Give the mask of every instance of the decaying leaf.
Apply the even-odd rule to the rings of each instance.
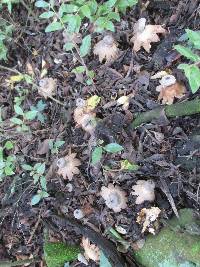
[[[51,97],[56,94],[55,93],[57,85],[57,80],[52,78],[44,78],[40,80],[39,83],[38,93],[46,99],[49,97]]]
[[[113,184],[109,184],[108,187],[103,186],[101,189],[100,195],[102,196],[105,201],[106,205],[115,212],[119,212],[127,207],[127,203],[126,205],[127,199],[126,194],[124,191],[123,192],[119,186],[114,186]]]
[[[96,245],[92,244],[91,243],[88,238],[83,237],[82,240],[82,246],[84,249],[84,255],[88,261],[90,259],[96,262],[99,262],[100,258],[100,251],[98,247]]]
[[[71,152],[66,156],[64,157],[59,159],[57,162],[58,169],[57,173],[60,175],[62,175],[64,179],[68,179],[67,178],[71,181],[74,175],[75,174],[79,174],[80,172],[78,168],[81,164],[80,160],[76,158],[76,153],[71,153]]]
[[[154,223],[157,219],[161,211],[158,207],[152,207],[149,209],[143,208],[139,213],[136,221],[140,224],[143,224],[142,233],[144,233],[147,229],[150,233],[155,234]]]
[[[177,98],[179,99],[183,97],[186,91],[186,89],[184,85],[176,81],[176,78],[172,75],[166,75],[162,77],[163,78],[159,81],[160,83],[160,85],[156,87],[156,91],[160,92],[159,97],[158,95],[158,100],[162,100],[162,104],[166,104],[169,105],[173,104],[175,98]]]
[[[117,99],[117,105],[122,105],[123,110],[128,110],[130,101],[133,96],[134,98],[134,93],[130,94],[126,96],[121,96],[121,97]]]
[[[160,39],[158,35],[159,33],[163,33],[163,34],[167,31],[160,25],[146,25],[146,19],[144,18],[142,18],[138,20],[134,27],[133,36],[130,41],[134,44],[133,49],[133,51],[138,52],[142,47],[148,52],[150,52],[151,47],[151,43],[157,42],[161,40]]]
[[[145,201],[148,201],[153,202],[155,198],[155,194],[154,191],[155,187],[155,183],[151,180],[146,180],[148,181],[142,180],[138,180],[137,183],[137,185],[135,185],[131,188],[135,191],[131,194],[137,196],[135,204],[141,204]]]
[[[117,44],[114,39],[111,35],[106,35],[103,39],[96,44],[93,51],[94,54],[99,56],[99,61],[102,62],[105,58],[106,63],[110,62],[111,61],[116,59],[117,58],[119,49],[117,48]]]
[[[26,66],[26,71],[29,75],[34,76],[35,74],[33,68],[33,67],[29,61],[27,61]]]
[[[94,132],[96,125],[96,121],[95,116],[96,118],[96,112],[95,114],[94,109],[98,104],[100,100],[101,99],[97,96],[92,96],[86,101],[82,99],[77,99],[76,103],[77,107],[74,111],[74,119],[77,124],[77,126],[82,127],[82,129],[91,134]]]
[[[151,75],[151,79],[160,79],[165,76],[169,74],[165,71],[160,71],[156,73],[152,76]]]

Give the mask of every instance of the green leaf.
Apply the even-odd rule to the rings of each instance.
[[[24,165],[21,165],[24,170],[30,171],[34,168],[32,166],[27,164],[22,164]]]
[[[122,160],[121,163],[121,169],[124,170],[132,171],[136,171],[140,168],[139,167],[137,164],[133,164],[131,163],[127,160]]]
[[[116,4],[117,0],[107,0],[109,1],[105,2],[105,5],[109,8],[111,8]]]
[[[123,147],[120,145],[116,143],[111,143],[107,145],[104,147],[104,150],[110,153],[115,153],[119,152],[123,150]]]
[[[63,141],[59,140],[55,142],[55,146],[58,148],[59,148],[66,143],[64,142],[66,141]]]
[[[109,261],[106,257],[102,251],[100,251],[100,263],[99,267],[112,267],[112,266]]]
[[[108,16],[108,20],[115,20],[119,22],[120,22],[120,18],[119,13],[115,12],[110,12]]]
[[[35,167],[34,165],[34,169],[36,169],[36,172],[39,174],[43,174],[45,171],[45,163],[41,163],[43,164],[39,163],[37,166],[37,163]]]
[[[90,79],[94,78],[95,74],[95,72],[93,71],[88,71],[87,76],[88,74],[88,77],[92,78]]]
[[[38,102],[36,106],[38,111],[43,111],[47,105],[41,100],[39,101]]]
[[[10,166],[5,166],[4,171],[6,176],[7,175],[9,176],[15,174],[13,171],[13,168]]]
[[[55,21],[57,22],[53,22],[48,25],[45,30],[46,33],[51,32],[52,32],[63,29],[63,25],[59,22]]]
[[[45,1],[41,0],[35,2],[35,6],[41,8],[49,7],[49,3]]]
[[[42,191],[40,194],[42,199],[43,198],[49,197],[49,195],[46,191]]]
[[[182,55],[191,60],[195,62],[199,60],[200,60],[200,57],[198,55],[194,54],[190,48],[185,47],[181,45],[176,45],[174,46],[177,51]]]
[[[42,190],[47,191],[47,184],[46,177],[45,176],[41,176],[40,179],[40,184],[42,188]]]
[[[92,1],[87,2],[87,3],[90,8],[92,14],[95,14],[97,10],[98,5],[96,1],[94,0]]]
[[[12,149],[14,146],[13,144],[10,140],[6,142],[4,146],[4,148],[6,148],[8,150]]]
[[[68,32],[72,33],[76,32],[80,32],[79,31],[81,24],[81,17],[78,15],[71,15],[73,16],[69,16],[68,21]]]
[[[38,112],[37,110],[33,110],[26,112],[24,115],[25,119],[30,120],[36,119],[35,118]]]
[[[65,44],[63,48],[67,51],[69,51],[73,49],[74,48],[74,44],[70,42],[69,42]]]
[[[180,64],[178,67],[178,69],[182,69],[184,71],[185,75],[187,78],[189,82],[191,89],[192,93],[196,93],[200,87],[200,70],[197,66],[193,65],[184,64]]]
[[[102,157],[103,151],[102,147],[97,147],[93,150],[92,155],[92,164],[94,165],[99,162],[100,162],[100,161]]]
[[[10,121],[15,124],[19,125],[23,124],[23,121],[21,119],[15,118],[11,118]]]
[[[189,29],[186,29],[186,32],[189,39],[195,47],[195,48],[200,49],[200,32],[196,31],[193,31]]]
[[[82,57],[86,56],[89,52],[91,48],[91,35],[88,35],[84,37],[82,41],[82,43],[80,47],[80,53]]]
[[[87,4],[83,5],[80,9],[80,10],[85,17],[90,18],[91,16],[91,11],[88,5]]]
[[[35,174],[33,176],[33,181],[34,179],[33,183],[36,184],[38,183],[40,176],[41,175]]]
[[[79,66],[73,69],[72,70],[73,73],[78,74],[85,72],[85,67],[83,66]]]
[[[14,109],[16,114],[21,115],[25,114],[24,113],[22,109],[19,105],[14,105]]]
[[[41,199],[41,196],[38,194],[37,194],[33,196],[31,200],[31,205],[33,206],[39,203]]]
[[[50,11],[42,13],[39,17],[42,18],[47,19],[53,17],[55,15],[53,11]]]
[[[78,11],[79,7],[73,4],[62,4],[59,9],[59,13],[60,17],[62,17],[64,13],[73,13]]]
[[[95,22],[95,26],[97,27],[96,30],[96,32],[101,32],[105,29],[107,21],[108,20],[104,17],[99,17]]]
[[[87,79],[86,82],[87,85],[92,85],[93,84],[93,80],[91,79]]]
[[[105,23],[105,28],[110,31],[114,32],[115,30],[115,29],[114,25],[112,21],[107,21],[106,25]]]

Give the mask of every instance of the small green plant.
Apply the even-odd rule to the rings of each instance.
[[[5,151],[9,151],[9,150],[13,149],[14,145],[9,139],[4,145],[3,148],[1,145],[0,148],[0,181],[2,181],[5,176],[10,176],[14,174],[15,174],[15,156],[11,155],[6,156],[5,153]]]
[[[31,111],[37,111],[35,119],[36,119],[42,123],[44,123],[47,118],[46,117],[43,113],[42,115],[42,110],[43,112],[46,107],[46,104],[41,100],[37,102],[36,106],[32,106],[30,107]]]
[[[67,51],[73,51],[74,48],[80,57],[82,66],[73,69],[73,73],[83,73],[85,72],[88,78],[86,82],[89,85],[93,83],[94,72],[89,71],[83,59],[87,55],[88,55],[91,49],[91,43],[92,37],[91,33],[87,34],[86,28],[82,23],[88,23],[90,27],[86,27],[92,29],[90,32],[103,32],[104,30],[115,31],[115,28],[113,22],[116,21],[120,22],[120,13],[125,13],[126,9],[135,5],[139,0],[108,0],[102,3],[99,3],[95,0],[70,0],[66,3],[62,3],[59,5],[55,5],[55,0],[50,0],[49,2],[41,0],[35,2],[36,7],[46,9],[40,16],[41,19],[51,19],[52,22],[46,27],[45,32],[53,32],[59,30],[64,30],[68,40],[63,47]],[[82,39],[80,47],[75,40],[75,37],[80,31],[81,28],[84,32],[84,36]]]
[[[31,204],[34,205],[38,204],[42,199],[48,197],[49,195],[47,192],[47,183],[46,178],[44,174],[45,170],[45,163],[37,163],[33,166],[27,164],[23,164],[22,167],[24,170],[29,171],[30,171],[30,176],[33,177],[33,181],[34,185],[35,185],[39,184],[40,188],[40,190],[38,190],[37,194],[33,196],[31,200]]]
[[[17,131],[22,132],[31,130],[30,129],[28,125],[26,125],[26,121],[35,119],[38,112],[37,110],[32,110],[24,112],[21,106],[18,103],[14,105],[14,110],[16,115],[9,120],[15,125],[17,125]]]
[[[3,19],[0,19],[0,60],[7,60],[7,54],[8,50],[6,44],[6,43],[11,41],[12,40],[12,36],[13,26]]]
[[[183,70],[189,82],[189,84],[191,88],[192,93],[193,93],[197,92],[200,86],[200,68],[199,70],[200,60],[199,52],[200,50],[200,32],[189,30],[191,29],[186,29],[186,33],[188,40],[188,45],[187,47],[180,45],[176,45],[175,48],[178,52],[189,60],[193,62],[194,63],[188,64],[181,64],[177,67],[182,70]]]
[[[122,151],[123,149],[124,148],[120,145],[116,143],[111,143],[104,146],[102,144],[104,143],[100,140],[97,147],[95,147],[92,153],[92,164],[94,165],[99,162],[100,162],[101,159],[103,155],[103,153],[107,152],[108,153],[117,153]]]
[[[58,154],[58,151],[61,146],[64,145],[65,141],[63,141],[59,140],[54,142],[51,140],[49,142],[49,147],[51,151],[52,154]]]

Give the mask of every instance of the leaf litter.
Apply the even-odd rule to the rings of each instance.
[[[46,108],[44,112],[46,117],[44,122],[31,121],[30,125],[32,132],[26,136],[18,134],[15,139],[16,145],[12,153],[21,155],[20,160],[33,164],[37,162],[45,162],[49,169],[59,161],[58,165],[46,175],[49,196],[34,208],[29,205],[32,193],[36,192],[38,188],[31,188],[34,192],[27,190],[28,181],[26,172],[22,173],[21,181],[17,181],[17,177],[20,172],[20,165],[16,169],[16,176],[12,181],[11,198],[6,200],[8,195],[4,188],[9,188],[9,178],[0,188],[0,192],[3,202],[11,206],[20,201],[16,211],[19,216],[19,221],[13,212],[6,214],[6,219],[2,223],[2,243],[9,252],[4,254],[5,259],[18,257],[16,251],[24,250],[20,258],[27,258],[32,255],[38,255],[42,257],[40,253],[42,244],[37,238],[44,230],[41,221],[38,227],[37,222],[40,212],[46,214],[51,210],[55,210],[72,218],[77,218],[79,222],[89,226],[104,235],[109,228],[115,225],[126,241],[135,242],[139,248],[143,246],[148,232],[155,234],[162,225],[158,220],[164,215],[160,212],[161,206],[166,216],[170,217],[173,210],[177,214],[176,206],[196,206],[197,189],[198,185],[194,177],[195,170],[180,172],[179,167],[173,166],[176,155],[176,145],[178,140],[184,141],[189,133],[197,127],[198,121],[197,117],[173,120],[164,125],[153,122],[143,125],[136,130],[129,131],[126,124],[122,126],[121,120],[115,120],[113,115],[123,114],[123,118],[133,118],[137,113],[160,106],[159,102],[170,104],[176,101],[181,101],[186,94],[187,85],[180,75],[176,78],[166,79],[166,75],[172,75],[175,66],[170,65],[171,69],[160,68],[161,72],[151,77],[158,70],[151,65],[151,57],[160,58],[159,47],[164,47],[169,53],[173,52],[173,48],[165,47],[164,40],[170,40],[170,25],[166,23],[168,16],[160,7],[161,14],[154,10],[149,10],[147,5],[145,12],[148,24],[142,17],[132,30],[132,19],[138,18],[138,14],[128,13],[128,16],[124,15],[126,26],[122,32],[118,26],[113,34],[98,35],[97,37],[106,43],[97,43],[93,50],[94,54],[85,58],[89,68],[95,70],[94,88],[85,85],[84,76],[81,85],[69,74],[78,62],[69,52],[63,54],[62,48],[64,42],[72,41],[79,45],[83,35],[65,36],[54,39],[53,35],[32,35],[24,36],[26,46],[34,47],[30,54],[28,60],[25,52],[19,50],[18,58],[8,59],[10,66],[15,66],[23,73],[27,73],[34,78],[39,77],[39,88],[38,92],[29,91],[28,98],[24,104],[24,108],[30,105],[36,106],[36,101],[45,98]],[[125,153],[104,154],[100,166],[90,166],[91,148],[98,141],[97,128],[102,120],[106,122],[102,126],[101,138],[105,147],[109,143],[116,143],[122,145]],[[12,76],[12,90],[8,89],[4,79],[0,98],[3,104],[1,114],[4,119],[8,119],[12,111],[8,104],[11,96],[18,95],[15,86],[20,88],[24,86],[24,77],[17,74]],[[67,227],[65,237],[62,229],[57,236],[51,229],[52,240],[58,240],[63,237],[66,243],[74,243],[81,245],[81,235]],[[82,262],[86,262],[90,259],[97,262],[95,266],[99,265],[99,249],[88,239],[85,243],[90,257],[82,256]],[[65,140],[66,144],[57,154],[51,155],[48,150],[48,140],[55,139]],[[56,95],[68,105],[66,109],[52,104],[50,97]],[[29,240],[31,236],[31,242],[27,248],[17,224],[18,222]],[[159,176],[166,181],[164,190],[159,191]],[[173,0],[168,15],[176,11],[176,7]],[[11,220],[14,225],[14,234],[10,238]],[[29,31],[35,32],[35,25],[31,22]],[[9,135],[13,135],[12,129],[8,127],[5,132]],[[37,227],[32,234],[30,230],[34,224]],[[127,151],[126,140],[131,148],[131,152]],[[85,212],[87,204],[91,207],[90,212]],[[158,84],[157,79],[161,80],[159,89],[155,89]],[[129,36],[132,31],[133,36],[130,45]],[[97,57],[106,64],[97,63]],[[192,20],[188,26],[195,27]],[[23,7],[18,13],[24,14]],[[174,30],[178,37],[177,25]],[[3,71],[3,75],[8,77],[8,73]],[[112,64],[109,70],[106,63]],[[178,24],[184,19],[179,17]],[[124,51],[121,58],[119,51]],[[45,51],[41,48],[45,43]],[[103,188],[107,193],[102,194]],[[176,127],[181,130],[175,132]],[[19,22],[25,17],[21,16]],[[61,59],[55,62],[55,58]],[[24,66],[21,62],[27,62]],[[109,102],[115,104],[109,106]],[[73,152],[69,151],[70,146]]]

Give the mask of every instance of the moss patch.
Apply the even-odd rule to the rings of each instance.
[[[144,246],[142,249],[134,253],[134,256],[138,262],[140,264],[145,267],[176,267],[191,266],[200,267],[200,236],[196,234],[192,234],[187,231],[184,226],[192,224],[194,227],[194,223],[198,227],[199,220],[198,222],[193,215],[193,211],[189,209],[185,209],[180,212],[180,219],[174,218],[168,222],[167,226],[163,228],[159,234],[155,236],[148,236]]]
[[[77,257],[80,252],[81,251],[79,247],[75,247],[64,244],[66,243],[59,242],[55,243],[47,242],[44,245],[44,255],[46,263],[48,267],[63,267],[65,262],[68,262],[77,259]]]

